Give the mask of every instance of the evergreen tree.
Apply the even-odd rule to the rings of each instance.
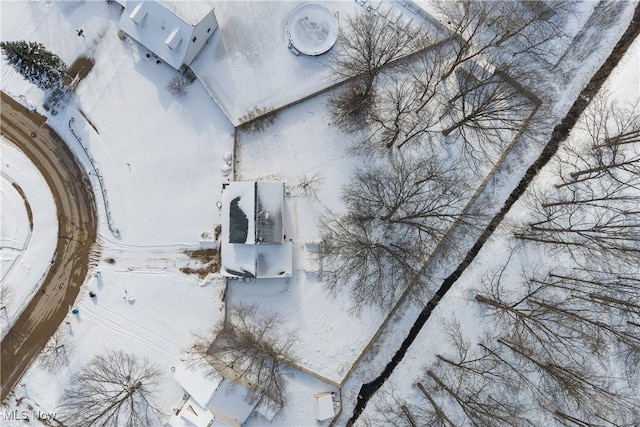
[[[45,90],[60,86],[68,68],[61,58],[49,51],[40,43],[21,40],[13,42],[0,42],[0,48],[6,59],[14,68],[30,82]]]

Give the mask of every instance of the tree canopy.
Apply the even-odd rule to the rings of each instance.
[[[0,48],[7,61],[22,75],[30,82],[44,90],[50,89],[60,86],[67,70],[67,66],[62,59],[53,53],[47,50],[43,44],[36,42],[29,42],[22,40],[10,42],[0,42]]]

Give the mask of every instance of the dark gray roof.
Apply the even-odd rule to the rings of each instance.
[[[248,231],[248,226],[249,222],[247,217],[243,211],[239,206],[239,203],[241,196],[238,196],[231,201],[230,206],[229,238],[229,243],[244,243],[247,241]]]

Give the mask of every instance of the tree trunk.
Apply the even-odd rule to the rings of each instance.
[[[486,297],[480,294],[476,294],[474,299],[478,302],[489,305],[495,308],[512,313],[519,318],[529,318],[531,317],[527,314],[510,306],[499,301],[494,300]]]
[[[448,136],[450,133],[466,124],[468,122],[472,120],[474,118],[471,116],[466,116],[460,121],[441,131],[443,136]]]
[[[440,407],[429,394],[421,383],[417,381],[416,385],[425,397],[430,403],[434,409],[438,416],[439,416],[446,421],[452,426],[456,426],[456,424],[451,421]]]
[[[418,426],[408,408],[406,405],[402,405],[401,408],[403,412],[407,418],[408,421],[411,426],[412,427],[418,427]]]
[[[639,160],[630,161],[619,163],[613,163],[608,165],[604,165],[592,168],[576,171],[569,174],[572,178],[576,178],[581,175],[588,174],[595,172],[599,172],[612,169],[636,163]]]

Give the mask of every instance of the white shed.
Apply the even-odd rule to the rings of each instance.
[[[316,400],[316,416],[318,421],[323,421],[328,420],[334,418],[335,414],[335,409],[333,400],[333,396],[331,392],[321,392],[315,394]]]

